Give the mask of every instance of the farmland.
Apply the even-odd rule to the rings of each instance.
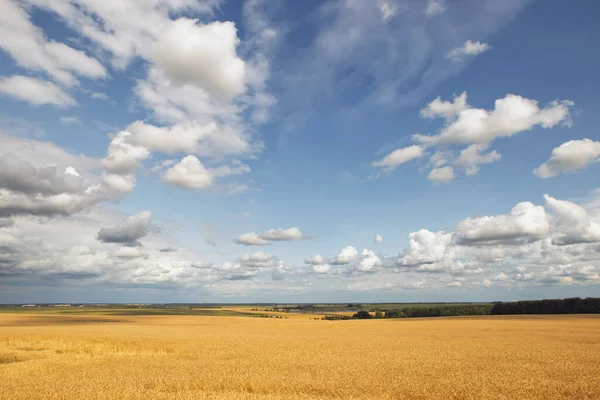
[[[258,399],[445,398],[600,398],[600,315],[528,316],[493,316],[446,318],[315,321],[307,314],[278,319],[251,318],[227,315],[241,310],[233,308],[218,315],[134,315],[130,312],[75,310],[39,313],[34,311],[0,314],[0,398],[19,399],[53,398],[58,399],[84,398],[89,399]]]

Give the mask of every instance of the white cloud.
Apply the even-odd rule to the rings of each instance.
[[[456,47],[450,50],[447,55],[449,59],[450,58],[456,61],[462,60],[466,56],[474,56],[482,53],[492,48],[486,43],[483,43],[476,41],[467,40],[462,46]]]
[[[541,178],[550,178],[558,175],[576,172],[584,169],[593,163],[600,162],[600,141],[595,141],[585,138],[586,139],[568,141],[553,149],[550,159],[542,164],[538,168],[534,169],[534,174]]]
[[[547,206],[558,219],[556,223],[556,234],[552,241],[553,244],[564,245],[593,242],[600,242],[600,222],[591,217],[585,209],[577,204],[564,200],[558,200],[546,194],[544,197]]]
[[[10,154],[26,161],[36,168],[39,169],[54,165],[63,168],[72,167],[87,178],[91,178],[94,171],[101,167],[101,161],[97,159],[74,153],[68,151],[51,142],[38,140],[15,136],[12,136],[0,133],[0,141],[3,145],[0,149],[0,154]]]
[[[424,148],[419,145],[413,145],[411,146],[397,149],[380,160],[372,162],[372,166],[382,168],[386,171],[391,171],[400,165],[414,159],[422,157],[424,154]]]
[[[281,229],[282,228],[268,230],[260,234],[257,234],[253,232],[240,235],[234,241],[239,244],[248,245],[267,245],[274,241],[286,241],[305,240],[312,239],[312,236],[306,236],[298,227],[291,227],[293,228]]]
[[[109,96],[105,93],[101,92],[93,92],[90,94],[90,98],[98,100],[102,100],[104,101],[109,100]]]
[[[331,266],[328,264],[314,264],[312,267],[312,271],[316,274],[326,274],[330,272],[331,270]]]
[[[241,161],[234,160],[231,165],[223,165],[212,169],[211,172],[217,177],[224,177],[244,174],[250,172],[251,170],[249,166],[240,162]]]
[[[417,133],[412,135],[412,140],[418,144],[398,149],[381,159],[372,163],[373,167],[380,167],[387,171],[391,171],[399,165],[416,158],[429,156],[429,167],[433,168],[428,174],[427,178],[437,183],[447,183],[453,181],[456,177],[454,168],[464,171],[468,175],[476,175],[479,171],[480,165],[498,162],[502,157],[495,149],[484,153],[495,139],[514,135],[521,132],[530,130],[537,126],[547,129],[562,123],[570,127],[570,110],[575,104],[568,100],[561,101],[555,100],[544,108],[539,108],[537,101],[510,94],[495,101],[494,110],[477,109],[467,104],[467,93],[463,92],[449,101],[445,101],[438,97],[421,109],[420,114],[421,118],[442,118],[445,122],[438,134],[430,135]],[[572,147],[586,147],[586,161],[579,161],[579,166],[584,166],[598,158],[595,154],[595,146],[588,142]],[[544,164],[533,172],[540,176],[550,176],[555,173],[549,164]],[[462,149],[456,158],[455,151],[447,148],[453,145],[469,145]],[[567,152],[562,151],[562,160],[573,159]],[[436,150],[433,154],[427,152],[432,148]]]
[[[40,219],[23,216],[14,217],[14,225],[0,233],[0,242],[10,252],[0,255],[3,262],[2,270],[4,282],[9,283],[12,276],[26,276],[30,284],[42,283],[50,277],[58,286],[66,277],[69,288],[82,284],[92,287],[108,285],[155,285],[159,287],[166,285],[177,285],[181,287],[196,285],[206,279],[215,280],[221,279],[216,272],[208,276],[188,269],[192,259],[199,259],[201,254],[191,254],[183,250],[176,253],[158,251],[170,245],[168,238],[157,231],[153,231],[144,238],[144,249],[124,246],[115,249],[115,245],[102,243],[96,239],[96,234],[102,226],[109,224],[118,226],[123,220],[123,215],[97,207],[91,207],[88,212],[74,215],[67,218],[55,217],[50,224]]]
[[[62,169],[56,166],[48,166],[43,168],[37,169],[29,163],[11,154],[5,154],[0,156],[0,188],[27,194],[56,195],[63,193],[77,193],[83,191],[85,188],[83,180],[78,176],[66,173],[66,169]]]
[[[463,111],[470,107],[467,103],[467,93],[466,91],[454,97],[453,101],[442,101],[439,96],[429,103],[428,103],[426,107],[420,110],[421,117],[426,118],[437,118],[441,117],[447,119],[451,119],[457,117]]]
[[[132,134],[127,138],[128,142],[139,146],[169,154],[174,154],[183,152],[200,156],[218,158],[229,156],[235,156],[250,155],[260,148],[260,144],[252,144],[245,135],[228,126],[220,126],[214,122],[203,124],[192,120],[173,125],[169,127],[158,127],[138,120],[130,125],[125,129]]]
[[[218,99],[227,101],[245,91],[244,81],[245,63],[236,53],[236,48],[239,42],[237,31],[233,22],[214,22],[204,25],[198,24],[196,20],[181,18],[172,22],[167,30],[161,34],[157,41],[153,46],[151,58],[158,67],[165,71],[168,77],[182,85],[188,83],[194,83],[205,90]]]
[[[454,168],[451,166],[445,166],[443,167],[435,168],[428,174],[427,178],[432,181],[439,184],[447,183],[452,182],[455,178]]]
[[[203,189],[212,185],[214,180],[213,174],[205,168],[198,158],[192,155],[188,155],[179,162],[167,170],[161,177],[164,181],[177,186],[188,189]]]
[[[149,0],[141,2],[126,0],[115,2],[98,2],[94,0],[79,0],[75,3],[59,2],[51,0],[27,0],[27,1],[56,14],[71,28],[98,45],[112,55],[113,66],[123,70],[134,57],[139,56],[149,57],[152,43],[169,27],[170,21],[169,15],[192,11],[197,14],[211,14],[220,1],[208,0],[200,2],[193,0],[172,1],[168,0]]]
[[[108,173],[103,175],[103,181],[105,185],[115,191],[118,196],[128,194],[132,192],[135,186],[136,182],[134,175],[130,174],[121,175],[117,174],[112,174]]]
[[[377,234],[375,238],[375,243],[379,244],[383,243],[384,239],[383,238],[380,234]]]
[[[236,263],[249,268],[266,268],[273,267],[277,261],[277,257],[272,254],[261,252],[256,252],[252,253],[248,253],[241,256],[236,259]]]
[[[260,235],[253,232],[249,233],[245,233],[239,236],[235,239],[235,243],[249,246],[252,245],[268,245],[271,243],[267,240],[263,239]]]
[[[390,282],[361,282],[359,283],[352,283],[345,285],[345,289],[349,291],[357,291],[361,292],[366,291],[376,291],[392,289],[396,287],[397,285]]]
[[[445,0],[428,0],[427,3],[426,14],[428,17],[432,17],[438,15],[439,15],[445,12],[447,6]]]
[[[352,246],[345,246],[330,262],[331,264],[338,265],[342,265],[349,264],[353,262],[359,258],[358,250]]]
[[[103,78],[107,76],[106,70],[97,60],[90,57],[81,51],[72,48],[62,43],[47,41],[42,31],[31,23],[28,13],[17,2],[2,0],[0,4],[0,47],[12,57],[19,66],[35,71],[45,72],[55,80],[64,85],[71,86],[78,83],[77,79],[70,72],[93,79]]]
[[[488,149],[488,144],[473,144],[462,150],[459,156],[455,161],[455,165],[465,169],[467,175],[476,175],[479,171],[479,165],[492,163],[500,160],[501,156],[496,150],[483,154],[481,153]]]
[[[417,232],[413,232],[409,234],[409,248],[398,256],[398,264],[406,266],[429,264],[441,261],[445,259],[453,257],[453,251],[452,246],[453,237],[452,233],[442,232],[433,232],[423,229]]]
[[[322,256],[318,255],[314,255],[305,260],[306,265],[307,264],[314,265],[323,265],[327,263],[327,262]]]
[[[73,106],[77,103],[74,98],[57,86],[51,82],[24,76],[15,75],[13,76],[0,78],[0,93],[25,101],[34,106],[38,106],[46,104],[52,104],[61,107]]]
[[[111,228],[104,228],[100,229],[97,236],[99,241],[106,243],[118,243],[130,245],[137,245],[139,244],[138,240],[147,235],[149,231],[152,215],[150,211],[142,211],[136,215],[128,217],[123,223]]]
[[[113,252],[112,255],[113,257],[121,259],[133,259],[142,257],[146,257],[147,255],[140,247],[136,247],[124,246]]]
[[[190,265],[192,268],[203,269],[211,269],[213,268],[215,264],[214,262],[210,262],[204,261],[205,262],[199,261],[195,261]]]
[[[272,229],[265,232],[261,234],[262,238],[269,241],[283,241],[300,240],[309,239],[302,232],[299,228],[293,227],[294,228],[280,229]]]
[[[123,196],[135,187],[135,166],[149,157],[151,151],[192,156],[225,162],[219,166],[209,168],[190,158],[185,159],[164,173],[163,178],[180,186],[196,188],[210,186],[214,177],[225,177],[249,172],[249,167],[237,160],[246,157],[254,157],[262,150],[263,144],[254,138],[247,121],[266,121],[267,109],[277,102],[267,89],[267,81],[270,75],[271,53],[280,39],[279,30],[271,26],[266,11],[260,2],[247,2],[244,6],[244,42],[240,41],[235,24],[227,21],[203,22],[220,5],[218,0],[197,1],[187,0],[150,0],[142,2],[127,0],[115,3],[102,3],[92,0],[59,3],[45,0],[23,0],[32,3],[32,8],[15,8],[39,34],[50,55],[69,62],[69,73],[95,78],[108,76],[103,67],[94,60],[59,43],[46,43],[42,32],[29,23],[27,11],[40,7],[60,17],[66,25],[99,47],[105,56],[112,57],[113,67],[123,70],[136,56],[146,62],[147,75],[136,82],[134,94],[163,126],[138,121],[131,124],[111,142],[105,162],[106,168],[105,184]],[[246,191],[249,185],[230,181],[228,193]],[[84,89],[93,98],[106,100],[106,94]],[[194,175],[181,171],[183,161],[196,170]],[[255,111],[264,117],[254,118]],[[194,19],[177,16],[194,15]]]
[[[491,217],[468,218],[460,222],[456,232],[459,242],[467,245],[472,244],[515,243],[513,242],[521,243],[533,240],[538,240],[546,236],[550,233],[551,227],[550,221],[545,211],[544,207],[535,205],[529,202],[521,202],[514,207],[509,214]]]
[[[437,135],[431,136],[417,134],[413,135],[413,140],[429,145],[442,144],[467,144],[488,143],[499,137],[509,137],[520,132],[530,130],[538,125],[544,128],[551,128],[560,123],[569,124],[570,108],[575,104],[568,100],[551,102],[547,107],[540,109],[537,101],[508,93],[504,98],[496,99],[494,109],[489,111],[484,109],[468,108],[464,109],[455,117],[447,117],[447,124]]]
[[[146,148],[129,144],[127,139],[131,134],[126,131],[121,131],[112,138],[107,151],[107,155],[103,162],[105,168],[108,172],[118,174],[130,174],[134,172],[140,162],[144,160],[150,156],[150,152]]]
[[[110,194],[102,185],[98,184],[99,177],[91,171],[100,165],[97,160],[69,153],[53,144],[24,138],[18,138],[2,135],[2,148],[0,158],[0,216],[23,215],[51,216],[62,215],[71,215],[108,198]]]
[[[84,53],[74,49],[62,43],[54,42],[50,42],[45,45],[46,52],[53,57],[59,68],[70,70],[81,76],[83,76],[94,79],[107,78],[107,73],[104,67],[95,59],[88,56]]]
[[[379,0],[378,2],[378,6],[381,13],[381,16],[384,21],[386,21],[390,19],[395,16],[398,11],[398,7],[397,6],[393,0]]]
[[[60,118],[61,123],[68,125],[71,124],[81,124],[81,122],[77,117],[71,116],[65,116]]]
[[[79,177],[80,178],[81,176],[74,167],[70,166],[67,166],[64,171],[66,175],[70,175],[75,177]]]
[[[380,267],[382,263],[380,258],[373,252],[365,248],[361,254],[360,260],[354,267],[354,271],[365,272],[374,272]]]

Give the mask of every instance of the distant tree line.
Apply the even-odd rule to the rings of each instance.
[[[407,318],[430,317],[459,316],[482,315],[489,315],[492,304],[461,304],[459,305],[438,305],[430,307],[421,306],[409,307],[387,311],[384,316],[384,318]]]
[[[600,314],[600,298],[583,298],[576,297],[574,298],[537,300],[529,301],[503,302],[493,303],[490,314],[495,315],[520,314]]]
[[[378,311],[373,315],[367,311],[361,310],[351,316],[347,315],[327,315],[321,318],[324,320],[340,320],[361,319],[377,319],[384,318],[384,312]]]

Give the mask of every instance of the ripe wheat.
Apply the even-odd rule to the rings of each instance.
[[[400,320],[315,321],[308,319],[269,319],[234,317],[147,316],[131,317],[24,315],[0,314],[0,399],[355,399],[432,399],[600,398],[600,318],[595,316],[494,317]]]

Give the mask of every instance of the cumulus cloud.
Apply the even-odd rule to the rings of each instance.
[[[554,177],[561,174],[566,174],[576,172],[584,169],[593,163],[600,162],[600,142],[585,138],[581,140],[574,140],[568,141],[553,149],[550,159],[543,163],[538,168],[534,169],[534,174],[539,177],[544,179]]]
[[[248,253],[241,256],[236,259],[236,263],[249,268],[266,268],[273,267],[277,261],[277,257],[272,254],[261,252],[256,252],[252,253]]]
[[[434,16],[439,15],[445,12],[447,6],[445,0],[428,0],[427,3],[426,11],[426,15],[429,17],[433,17]]]
[[[150,224],[152,217],[151,213],[148,211],[142,211],[136,215],[128,217],[123,223],[111,228],[102,228],[98,233],[97,237],[101,242],[108,243],[116,243],[125,244],[131,246],[139,246],[139,240],[148,234],[150,230]]]
[[[370,250],[364,249],[360,257],[360,261],[354,266],[354,270],[360,272],[373,272],[377,270],[381,266],[382,262],[379,256]]]
[[[240,235],[234,241],[239,244],[248,245],[267,245],[274,241],[286,241],[305,240],[312,239],[313,237],[304,235],[304,233],[299,228],[293,227],[292,228],[282,229],[272,229],[259,234],[253,232]]]
[[[13,215],[62,216],[70,215],[88,208],[103,201],[113,199],[116,194],[115,190],[104,182],[98,174],[103,165],[101,160],[90,158],[80,154],[71,153],[51,143],[31,139],[0,134],[2,145],[0,152],[0,214],[7,216]]]
[[[271,243],[267,240],[263,239],[260,235],[253,232],[249,233],[245,233],[239,236],[235,239],[235,243],[249,246],[252,245],[268,245]]]
[[[380,234],[377,234],[375,238],[375,243],[379,244],[383,243],[384,239],[383,238]]]
[[[411,160],[422,157],[424,154],[424,148],[419,145],[413,145],[411,146],[397,149],[392,152],[380,160],[372,162],[372,166],[381,168],[387,171],[392,171],[398,166]]]
[[[455,47],[448,52],[447,57],[452,59],[456,61],[460,61],[467,56],[474,56],[482,53],[492,48],[487,43],[483,43],[476,41],[467,40],[462,46]]]
[[[283,241],[302,240],[310,238],[306,237],[299,228],[293,227],[292,228],[282,229],[272,229],[265,232],[261,234],[262,238],[269,241]]]
[[[550,220],[545,211],[544,207],[535,205],[529,202],[521,202],[514,207],[508,214],[499,216],[489,217],[469,218],[460,222],[457,228],[457,233],[458,241],[464,244],[484,244],[520,242],[524,242],[541,239],[549,234],[551,229]]]
[[[570,112],[575,103],[568,100],[554,100],[544,108],[540,108],[537,101],[510,94],[495,101],[494,109],[490,110],[475,108],[468,104],[466,91],[448,101],[437,97],[420,110],[420,117],[429,119],[441,118],[446,122],[437,134],[429,135],[417,133],[412,135],[412,140],[418,144],[397,149],[382,159],[371,163],[375,167],[380,167],[389,172],[399,165],[412,159],[427,156],[430,149],[437,150],[430,157],[429,167],[433,167],[426,177],[436,183],[448,183],[455,179],[455,168],[463,171],[468,175],[476,175],[479,171],[480,165],[493,163],[501,160],[501,155],[495,150],[487,151],[493,141],[498,138],[509,137],[521,132],[530,130],[538,126],[545,129],[553,128],[559,124],[570,126]],[[573,168],[581,168],[597,159],[594,145],[587,142],[581,147],[586,147],[586,156],[584,161],[565,161],[575,163]],[[552,165],[544,164],[533,172],[540,176],[548,177],[554,174]],[[466,145],[457,157],[448,147]],[[559,153],[563,160],[572,159],[565,151]]]
[[[351,246],[345,246],[330,262],[331,264],[336,265],[342,265],[349,264],[356,260],[359,256],[358,251],[355,247]]]
[[[214,122],[204,124],[194,120],[182,122],[168,127],[158,127],[138,120],[130,125],[125,129],[132,134],[128,138],[128,142],[139,146],[169,154],[175,154],[183,152],[205,157],[218,158],[226,156],[234,156],[251,155],[261,148],[259,144],[250,143],[248,138],[242,133],[228,126],[220,126]]]
[[[0,78],[0,93],[25,101],[34,106],[38,106],[46,104],[50,104],[62,107],[72,106],[76,104],[76,100],[52,82],[30,77],[15,75],[13,76]]]
[[[473,144],[462,150],[455,162],[456,165],[466,170],[466,175],[476,175],[479,171],[479,165],[492,163],[500,160],[501,156],[498,152],[494,150],[488,153],[482,154],[488,148],[488,144]]]
[[[327,262],[322,256],[318,255],[314,255],[306,259],[305,262],[306,264],[315,265],[323,265],[327,263]]]
[[[417,134],[413,135],[413,139],[418,142],[429,145],[442,144],[466,144],[487,143],[497,138],[504,137],[509,137],[520,132],[530,130],[538,125],[544,128],[551,128],[560,123],[569,124],[570,108],[575,104],[569,100],[559,101],[554,101],[544,108],[539,108],[537,100],[527,99],[517,95],[508,94],[503,98],[497,99],[493,110],[470,108],[463,109],[455,116],[446,117],[447,125],[443,127],[439,134],[432,136]],[[460,101],[456,97],[455,102]]]
[[[76,282],[95,287],[126,285],[130,288],[134,285],[154,285],[159,288],[168,285],[184,285],[197,284],[205,279],[219,279],[214,273],[207,277],[188,269],[191,260],[201,257],[184,251],[176,253],[160,253],[158,249],[169,245],[169,238],[158,231],[144,240],[145,248],[133,248],[129,246],[117,246],[96,240],[98,231],[107,224],[122,225],[123,215],[95,206],[83,213],[77,213],[66,218],[56,217],[49,223],[44,219],[21,216],[14,217],[14,224],[10,228],[0,230],[0,245],[7,251],[0,254],[0,270],[3,277],[3,283],[9,284],[13,278],[26,276],[28,284],[42,284],[50,277],[55,284],[72,285]]]
[[[31,7],[10,7],[29,29],[27,36],[50,57],[55,57],[58,74],[63,73],[61,84],[77,84],[73,74],[95,79],[107,77],[106,71],[97,61],[63,44],[45,41],[42,31],[32,25],[28,13],[37,6],[59,17],[69,27],[101,49],[106,57],[112,57],[113,68],[123,69],[137,56],[148,63],[146,76],[136,80],[134,94],[162,125],[136,121],[112,138],[106,158],[104,184],[118,196],[131,192],[135,186],[135,167],[155,152],[177,155],[183,153],[189,156],[162,174],[166,181],[181,187],[196,189],[212,186],[214,177],[225,177],[249,172],[249,167],[238,160],[255,156],[264,147],[247,126],[249,120],[265,122],[266,118],[255,118],[254,114],[266,115],[266,110],[276,102],[275,97],[268,93],[267,82],[270,75],[270,53],[275,50],[279,31],[271,26],[260,2],[247,2],[244,6],[244,21],[247,25],[242,44],[234,22],[204,22],[203,15],[210,15],[218,5],[218,0],[165,2],[161,0],[142,2],[127,0],[112,4],[81,0],[75,3],[32,2]],[[14,82],[6,80],[8,94],[29,97],[33,102],[72,105],[75,101],[68,94],[50,90],[52,83],[42,81]],[[10,90],[9,83],[26,88],[33,87],[31,96],[22,90],[18,93]],[[228,182],[239,191],[248,186],[237,182]],[[104,93],[92,92],[91,98],[107,99]],[[204,167],[204,157],[211,159],[211,168]],[[42,89],[51,93],[50,97],[38,94]],[[54,80],[59,76],[53,71],[46,70]],[[223,163],[214,167],[214,175],[211,171],[215,161]],[[175,16],[194,15],[194,19]]]
[[[79,83],[72,73],[92,79],[105,78],[107,73],[103,66],[95,59],[90,57],[83,52],[61,43],[53,41],[48,42],[43,32],[32,23],[27,12],[17,2],[3,1],[0,4],[0,47],[14,59],[19,66],[35,71],[45,72],[53,79],[66,86],[71,86]],[[27,83],[25,80],[19,83]]]
[[[330,272],[331,270],[331,266],[328,264],[316,264],[312,266],[312,271],[316,274],[326,274]]]
[[[68,169],[64,169],[57,166],[49,166],[38,169],[26,161],[11,154],[5,154],[0,157],[0,188],[31,195],[37,194],[46,196],[67,193],[71,194],[82,192],[85,188],[84,182],[77,173],[67,173]]]
[[[121,131],[112,138],[107,151],[107,155],[103,162],[107,172],[120,175],[128,175],[132,174],[138,166],[140,162],[146,159],[151,155],[147,148],[130,144],[126,139],[132,134],[126,131]]]
[[[179,162],[169,169],[162,175],[162,179],[166,182],[186,189],[205,189],[213,184],[214,177],[212,173],[204,167],[204,166],[194,155],[188,155]]]
[[[371,250],[365,249],[360,253],[354,246],[346,246],[334,257],[327,259],[319,255],[312,256],[306,259],[305,263],[311,266],[312,273],[321,274],[325,274],[333,271],[330,265],[338,265],[345,266],[344,272],[347,276],[356,273],[368,273],[377,271],[382,266],[383,262],[380,256],[376,254]],[[337,269],[336,272],[341,273],[342,269]]]
[[[71,215],[101,201],[106,199],[106,193],[100,185],[86,185],[80,176],[69,173],[65,169],[54,166],[49,166],[38,169],[30,163],[10,154],[5,154],[0,157],[0,216],[29,215],[44,216]]]
[[[558,200],[546,194],[544,197],[547,206],[557,218],[555,231],[556,233],[552,240],[552,244],[563,245],[594,242],[600,242],[600,222],[591,217],[585,209],[576,203],[564,200]]]
[[[446,166],[442,167],[436,168],[429,172],[427,178],[433,182],[440,184],[441,183],[447,183],[452,182],[455,178],[454,168],[451,166]]]
[[[470,107],[467,103],[467,93],[466,91],[455,97],[452,101],[442,101],[439,96],[429,103],[428,103],[426,107],[420,110],[421,117],[430,119],[437,118],[442,118],[449,119],[457,117],[462,112]]]
[[[214,22],[205,25],[199,24],[197,20],[181,18],[172,23],[168,29],[162,33],[154,45],[152,51],[152,60],[167,73],[168,77],[181,84],[192,82],[203,88],[214,96],[220,99],[228,100],[245,91],[244,82],[245,62],[236,55],[236,47],[239,42],[234,22]]]
[[[129,246],[120,247],[120,248],[111,254],[113,257],[121,259],[133,259],[143,257],[147,257],[147,255],[141,248]]]
[[[453,256],[453,250],[451,245],[453,240],[453,233],[441,232],[433,232],[423,229],[417,232],[413,232],[409,234],[409,248],[400,254],[398,260],[398,264],[405,266],[409,266],[434,263]]]

